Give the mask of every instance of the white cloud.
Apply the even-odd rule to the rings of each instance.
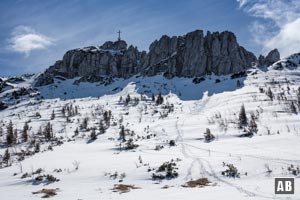
[[[255,0],[251,1],[247,0],[237,0],[240,8],[241,8],[250,15],[255,17],[258,19],[251,24],[250,28],[252,33],[254,42],[262,46],[262,53],[265,53],[271,50],[271,49],[278,48],[280,52],[283,57],[287,56],[293,53],[300,52],[300,0]]]
[[[49,46],[53,44],[54,40],[46,36],[36,32],[35,30],[29,27],[25,26],[17,26],[13,31],[9,40],[8,48],[12,51],[25,54],[25,56],[29,56],[30,52],[33,50],[40,49],[44,49]]]
[[[237,0],[237,1],[239,4],[240,8],[247,4],[249,1],[250,0]]]
[[[299,18],[290,23],[288,23],[282,27],[281,28],[279,32],[274,36],[267,40],[265,43],[264,51],[271,49],[277,46],[281,51],[284,56],[285,56],[298,52],[300,52],[300,18]]]

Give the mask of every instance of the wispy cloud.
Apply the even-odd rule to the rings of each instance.
[[[25,56],[29,56],[30,52],[37,49],[43,49],[53,44],[54,40],[53,39],[46,36],[35,31],[33,28],[25,26],[18,26],[14,28],[14,29],[9,40],[8,49],[12,51],[25,54]]]
[[[250,0],[237,0],[239,3],[240,8],[247,4],[249,1]]]
[[[300,37],[299,33],[300,27],[300,0],[255,0],[251,1],[247,0],[237,0],[240,8],[250,15],[258,19],[252,23],[250,27],[253,36],[254,42],[262,46],[262,53],[265,53],[270,50],[274,48],[278,48],[283,56],[287,56],[291,54],[296,52],[300,52]]]

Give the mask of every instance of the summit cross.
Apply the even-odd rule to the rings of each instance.
[[[121,35],[120,37],[121,31],[120,30],[116,33],[118,33],[118,41],[122,40],[121,39]]]

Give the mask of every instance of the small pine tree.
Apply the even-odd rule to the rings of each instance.
[[[258,129],[257,130],[257,125],[255,121],[255,117],[253,113],[252,112],[251,117],[249,124],[249,129],[250,133],[257,133]]]
[[[103,118],[107,126],[110,126],[110,122],[111,118],[112,115],[110,109],[109,111],[105,111],[103,114]]]
[[[78,110],[78,106],[75,106],[75,115],[78,115],[79,114]]]
[[[36,153],[40,152],[40,144],[41,143],[37,142],[36,141],[35,146],[34,152]]]
[[[21,135],[24,142],[27,142],[28,138],[28,133],[29,127],[27,122],[25,122],[22,133],[22,135]]]
[[[247,118],[245,109],[244,105],[244,103],[241,107],[239,115],[239,119],[238,123],[240,128],[241,128],[247,124]]]
[[[36,112],[35,115],[37,118],[41,118],[41,114],[38,112]]]
[[[92,127],[90,138],[92,140],[96,140],[97,138],[96,132],[94,127],[93,129]]]
[[[99,124],[99,130],[100,134],[104,134],[105,133],[105,129],[102,119]]]
[[[266,93],[266,95],[271,99],[269,100],[273,101],[273,96],[274,98],[273,92],[272,92],[270,87],[269,87]]]
[[[7,132],[6,141],[8,145],[12,145],[14,143],[15,139],[14,140],[13,125],[11,119],[7,127]]]
[[[9,165],[9,161],[11,156],[9,152],[8,147],[5,151],[4,155],[3,156],[3,162],[7,164],[7,167]]]
[[[136,148],[139,146],[136,144],[134,144],[134,142],[132,138],[131,138],[126,142],[125,146],[125,150],[131,150]]]
[[[51,126],[50,122],[48,122],[45,127],[44,130],[44,135],[47,140],[51,140],[53,138],[53,134],[52,125]]]
[[[155,97],[153,93],[152,94],[152,101],[154,102],[155,101]]]
[[[80,129],[85,130],[87,129],[88,123],[89,118],[84,118],[80,126]]]
[[[51,120],[54,120],[55,118],[55,114],[53,109],[51,116]]]
[[[64,106],[61,111],[62,112],[62,116],[65,117],[66,117],[66,113],[65,108]]]
[[[74,132],[74,136],[78,136],[79,135],[79,131],[77,127],[76,130]]]
[[[175,140],[170,140],[169,142],[169,146],[175,146],[176,145]]]
[[[205,142],[210,142],[214,140],[215,138],[216,137],[212,134],[211,133],[210,129],[208,128],[207,127],[205,134],[204,132],[204,136]]]
[[[294,102],[292,101],[290,105],[291,112],[293,113],[297,113],[297,112]]]
[[[159,105],[163,103],[164,101],[164,100],[161,93],[160,92],[156,100],[156,104]]]
[[[123,125],[121,126],[121,130],[119,134],[120,135],[120,139],[123,141],[126,141],[125,136],[125,129]]]
[[[125,100],[126,105],[130,103],[129,102],[131,101],[131,98],[129,94],[128,94]]]
[[[16,144],[17,143],[18,133],[17,129],[14,129],[13,138],[13,143]]]

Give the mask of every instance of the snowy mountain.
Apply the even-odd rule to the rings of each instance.
[[[253,66],[245,71],[223,75],[212,74],[195,77],[166,77],[163,72],[151,76],[133,75],[129,77],[105,77],[98,79],[93,76],[79,77],[67,77],[55,75],[52,83],[34,88],[38,75],[25,75],[21,77],[1,78],[0,110],[0,193],[5,200],[22,199],[39,199],[43,197],[66,200],[119,199],[220,199],[300,199],[300,191],[296,188],[294,196],[274,196],[274,177],[295,177],[296,186],[300,184],[300,145],[299,134],[300,126],[299,115],[300,109],[299,54],[295,54],[266,67]]]

